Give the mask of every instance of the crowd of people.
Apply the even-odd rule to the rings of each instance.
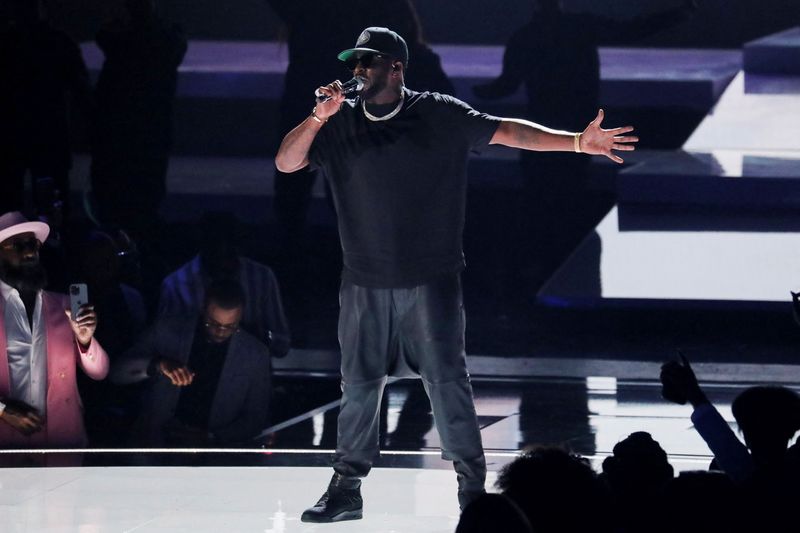
[[[119,236],[91,227],[64,243],[59,255],[60,263],[47,266],[43,258],[51,227],[39,220],[29,221],[18,211],[0,215],[0,325],[0,353],[5,359],[0,365],[0,448],[64,448],[91,445],[204,446],[254,445],[252,441],[267,425],[271,392],[271,357],[284,357],[289,351],[290,335],[275,275],[270,268],[238,254],[236,220],[229,214],[208,213],[200,227],[206,228],[198,255],[163,280],[156,311],[148,321],[148,307],[141,292],[126,282],[136,264],[122,266],[130,251],[121,246]],[[84,305],[76,316],[71,315],[68,289],[50,281],[49,272],[61,272],[66,279],[85,281],[91,304]]]
[[[462,514],[455,533],[498,531],[512,533],[575,533],[589,531],[615,533],[650,531],[659,533],[781,531],[794,522],[796,512],[793,507],[800,493],[800,442],[794,442],[794,436],[800,429],[800,396],[789,388],[778,386],[755,386],[746,389],[735,398],[732,406],[733,414],[744,442],[740,440],[707,397],[687,360],[664,363],[660,376],[664,398],[679,404],[690,403],[693,408],[691,422],[714,456],[708,469],[676,473],[665,450],[647,432],[636,432],[616,444],[611,455],[604,459],[598,473],[588,460],[559,447],[532,447],[502,469],[496,483],[497,493],[486,494],[469,505]]]

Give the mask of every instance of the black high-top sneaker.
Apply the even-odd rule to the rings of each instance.
[[[360,490],[361,480],[356,478],[348,478],[335,472],[326,491],[314,506],[304,511],[301,517],[301,522],[323,523],[361,519],[363,504]]]

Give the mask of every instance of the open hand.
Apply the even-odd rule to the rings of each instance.
[[[623,159],[612,152],[612,150],[621,151],[633,151],[635,148],[632,143],[638,142],[638,137],[634,136],[624,136],[623,134],[631,132],[634,130],[633,126],[626,126],[606,130],[600,127],[604,117],[604,111],[600,109],[597,116],[580,135],[580,148],[582,152],[593,155],[604,155],[617,163],[623,163]]]

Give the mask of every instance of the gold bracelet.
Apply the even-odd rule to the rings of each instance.
[[[582,151],[580,147],[580,141],[581,133],[575,133],[574,136],[574,151],[577,153],[582,153]]]
[[[311,117],[319,123],[322,124],[326,123],[329,119],[324,119],[324,120],[320,118],[316,115],[316,105],[312,110]]]

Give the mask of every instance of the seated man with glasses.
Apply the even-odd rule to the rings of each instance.
[[[111,380],[119,385],[150,379],[139,422],[134,430],[134,443],[156,446],[194,447],[199,446],[229,446],[246,444],[266,426],[270,393],[270,361],[267,348],[262,342],[240,328],[244,305],[243,289],[235,280],[219,280],[206,288],[205,304],[201,315],[161,317],[121,359],[112,366]]]

